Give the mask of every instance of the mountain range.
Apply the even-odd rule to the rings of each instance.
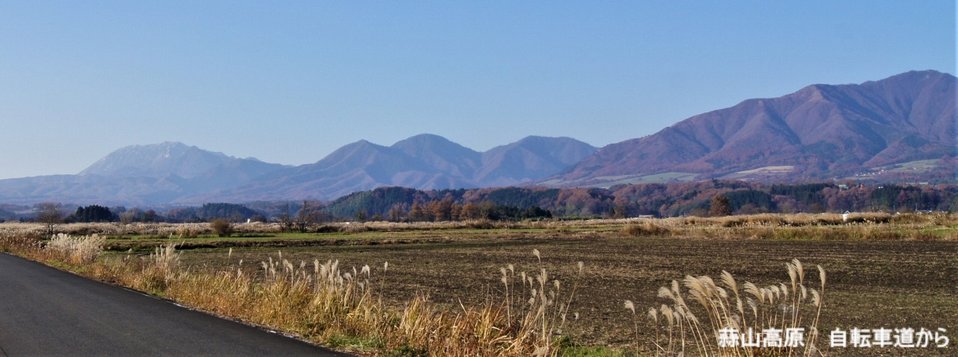
[[[493,148],[485,152],[477,152],[436,135],[422,134],[405,139],[387,147],[363,140],[344,146],[317,162],[271,173],[243,186],[190,198],[196,202],[231,201],[282,200],[309,197],[326,199],[383,186],[399,186],[422,189],[467,188],[516,185],[540,180],[559,173],[592,154],[597,149],[587,144],[570,138],[527,137],[517,142]]]
[[[75,175],[56,175],[0,180],[0,203],[23,204],[50,201],[84,204],[139,205],[193,204],[208,202],[241,202],[268,200],[331,199],[351,193],[383,186],[402,186],[426,189],[506,186],[535,181],[557,174],[595,152],[596,148],[574,139],[530,136],[511,144],[496,147],[485,152],[474,151],[436,135],[422,134],[401,141],[387,147],[361,140],[344,146],[315,163],[298,166],[289,166],[267,163],[251,158],[237,158],[176,142],[124,147],[109,154]]]
[[[842,179],[854,180],[955,182],[956,121],[955,76],[934,71],[912,71],[877,81],[846,85],[812,85],[778,98],[744,100],[738,105],[690,117],[652,135],[596,148],[575,139],[531,136],[481,153],[436,135],[422,134],[385,146],[362,140],[343,146],[315,163],[297,166],[278,165],[249,158],[237,158],[175,142],[125,147],[107,155],[76,175],[59,175],[0,180],[0,203],[28,204],[44,201],[136,205],[154,205],[311,199],[332,199],[354,192],[385,186],[400,186],[421,189],[496,187],[522,185],[602,187],[631,183],[689,181],[709,179],[736,179],[787,182],[803,182]]]

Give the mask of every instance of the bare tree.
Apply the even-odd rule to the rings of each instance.
[[[391,206],[388,212],[389,221],[398,222],[402,220],[405,212],[405,210],[402,203],[396,203]]]
[[[301,233],[305,233],[312,225],[322,222],[325,218],[321,208],[323,208],[322,203],[306,201],[304,199],[303,204],[296,217],[296,226]]]
[[[289,203],[287,201],[286,205],[285,210],[277,216],[277,220],[280,222],[281,228],[283,232],[291,232],[294,225],[293,219],[291,213],[291,208]]]
[[[46,202],[45,203],[41,203],[34,206],[34,210],[36,214],[36,221],[45,224],[47,228],[47,235],[49,236],[53,234],[55,225],[63,222],[64,215],[61,209],[61,203]]]
[[[145,212],[144,211],[143,221],[148,223],[152,223],[157,221],[158,216],[155,210],[151,209],[150,209]]]
[[[143,212],[137,208],[133,208],[118,214],[119,219],[122,224],[129,224],[135,222],[143,216]]]

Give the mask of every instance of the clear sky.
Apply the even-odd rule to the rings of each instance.
[[[695,114],[730,106],[748,98],[781,96],[813,83],[844,84],[879,79],[910,70],[932,69],[955,74],[956,8],[954,0],[904,1],[395,1],[40,1],[0,0],[0,178],[77,172],[112,151],[125,145],[178,141],[227,154],[287,164],[313,163],[342,145],[361,139],[387,145],[418,133],[434,133],[479,151],[534,135],[574,137],[597,146],[648,135]]]

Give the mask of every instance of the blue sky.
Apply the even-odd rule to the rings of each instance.
[[[387,145],[418,133],[436,133],[473,149],[484,150],[531,135],[571,136],[597,146],[648,135],[692,115],[733,105],[747,98],[781,96],[813,83],[844,84],[875,80],[909,70],[931,69],[955,74],[955,1],[448,1],[444,2],[206,1],[0,1],[0,178],[77,172],[109,152],[125,145],[178,141],[227,154],[287,164],[313,163],[342,145],[361,139]]]

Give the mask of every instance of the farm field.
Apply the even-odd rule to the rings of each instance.
[[[125,227],[111,224],[63,225],[58,230],[86,234],[100,232],[106,236],[102,260],[145,258],[158,246],[177,243],[181,270],[212,275],[241,270],[261,281],[266,275],[260,265],[265,261],[289,261],[293,267],[312,267],[314,262],[338,261],[342,271],[372,266],[371,282],[375,296],[388,307],[400,310],[418,296],[426,295],[434,305],[452,313],[466,306],[501,303],[506,297],[499,270],[512,264],[516,272],[538,273],[542,268],[561,283],[565,293],[576,286],[569,312],[578,314],[578,319],[567,324],[561,333],[570,338],[565,353],[617,354],[637,348],[644,354],[652,352],[655,331],[643,313],[666,302],[657,296],[657,289],[689,275],[707,275],[717,279],[724,269],[741,283],[748,281],[763,286],[788,282],[785,264],[796,258],[804,264],[810,286],[817,285],[817,264],[828,272],[820,330],[912,327],[958,331],[954,317],[958,314],[958,225],[952,215],[911,215],[863,214],[843,223],[840,215],[770,215],[675,219],[505,223],[485,222],[449,223],[337,223],[317,228],[315,233],[280,233],[275,226],[237,224],[231,237],[215,237],[205,224],[158,225]],[[876,348],[828,351],[836,355],[878,355],[888,352]],[[0,224],[0,233],[43,228]],[[623,307],[624,300],[632,300],[638,312],[637,326],[631,312]],[[946,350],[928,349],[919,352],[946,355],[954,353],[954,346]],[[584,271],[577,279],[578,261],[584,263]],[[337,343],[353,351],[349,341]],[[383,275],[383,265],[388,262],[388,271]],[[540,253],[541,263],[532,251]]]
[[[926,326],[956,331],[954,316],[958,316],[958,242],[950,241],[813,241],[719,240],[667,238],[576,238],[550,241],[530,239],[460,241],[440,243],[391,244],[305,247],[282,249],[282,257],[293,262],[335,259],[347,267],[376,266],[388,261],[390,267],[384,281],[384,296],[392,305],[399,305],[420,293],[427,293],[432,300],[453,309],[460,303],[477,305],[487,299],[501,298],[503,289],[499,279],[499,268],[511,264],[521,271],[538,271],[539,265],[531,252],[534,248],[541,252],[543,267],[566,284],[572,284],[577,261],[583,261],[586,268],[572,310],[581,314],[579,320],[571,325],[569,332],[576,343],[622,347],[632,342],[632,315],[621,306],[628,298],[645,309],[664,303],[655,297],[657,289],[687,274],[717,276],[725,269],[739,279],[762,285],[787,281],[784,264],[796,257],[809,267],[818,264],[827,269],[829,282],[822,326],[828,328]],[[198,249],[185,252],[182,260],[195,269],[212,270],[235,268],[239,260],[257,262],[271,256],[276,260],[279,251],[269,248],[235,248],[229,259],[223,249]],[[642,344],[649,344],[652,339],[650,328],[640,329]]]

